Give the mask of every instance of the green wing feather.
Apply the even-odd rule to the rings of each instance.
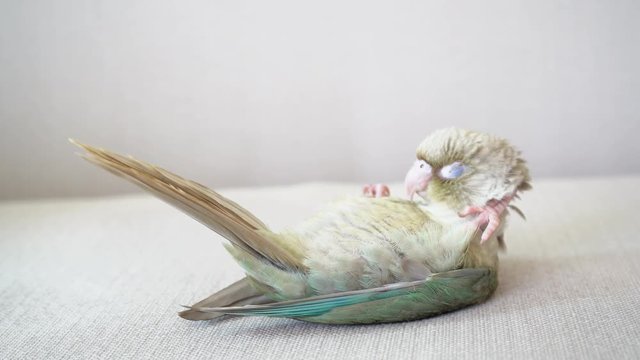
[[[193,307],[192,309],[202,312],[221,313],[234,315],[294,318],[305,321],[325,323],[370,323],[404,321],[436,315],[480,302],[489,297],[497,285],[495,271],[485,268],[469,268],[434,274],[424,280],[391,284],[376,288],[345,292],[261,305],[253,305],[233,307]]]

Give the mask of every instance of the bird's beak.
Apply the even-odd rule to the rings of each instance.
[[[427,189],[429,181],[431,180],[432,176],[431,168],[423,162],[416,161],[407,174],[405,178],[405,188],[409,199],[412,200],[414,195],[417,193],[423,192]],[[426,165],[426,166],[421,167],[421,164]]]

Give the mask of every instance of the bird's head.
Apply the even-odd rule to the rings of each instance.
[[[499,200],[530,188],[530,178],[528,169],[518,150],[511,146],[506,140],[487,134],[455,128],[447,128],[431,133],[417,148],[417,159],[404,180],[407,193],[410,198],[417,194],[428,202],[442,203],[458,212],[466,206],[473,205],[481,206],[493,199]]]

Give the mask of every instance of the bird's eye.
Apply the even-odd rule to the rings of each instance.
[[[455,162],[451,164],[443,167],[440,171],[440,176],[445,179],[455,179],[461,176],[465,171],[465,166],[459,162]]]

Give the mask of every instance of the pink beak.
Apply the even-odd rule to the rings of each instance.
[[[428,184],[432,177],[431,167],[425,162],[420,160],[417,160],[408,172],[405,178],[405,188],[409,199],[412,200],[414,195],[421,192],[426,191]]]

